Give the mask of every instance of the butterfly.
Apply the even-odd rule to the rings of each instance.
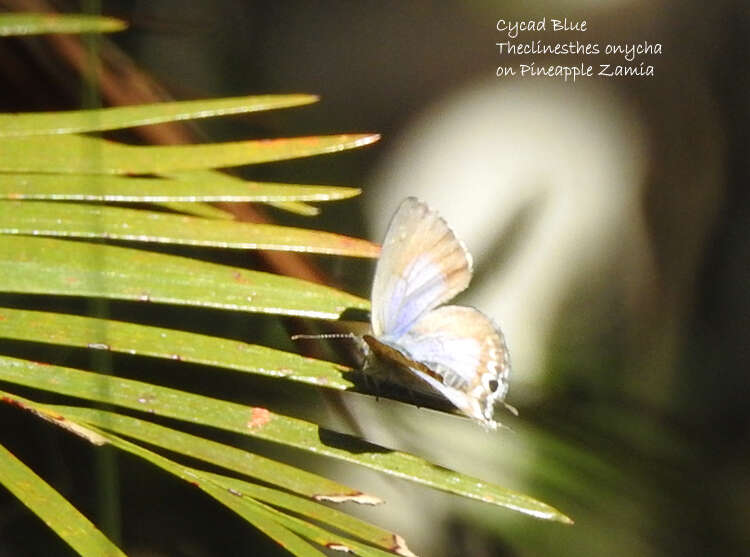
[[[503,401],[508,389],[510,359],[503,334],[493,321],[475,308],[445,304],[468,286],[472,275],[472,259],[464,245],[438,214],[416,198],[410,197],[402,202],[390,222],[376,267],[371,296],[371,333],[362,337],[365,344],[365,373],[429,395],[438,395],[488,429],[495,429],[498,425],[493,419],[495,401]]]

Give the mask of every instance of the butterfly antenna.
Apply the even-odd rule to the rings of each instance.
[[[325,334],[297,334],[290,336],[291,340],[306,339],[355,339],[358,337],[353,333],[329,333]]]

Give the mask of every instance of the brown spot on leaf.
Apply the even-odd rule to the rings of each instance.
[[[407,557],[417,557],[414,553],[410,551],[405,542],[404,538],[397,534],[393,534],[393,544],[390,549],[395,553],[402,556]]]
[[[106,444],[107,440],[95,431],[68,420],[63,415],[43,407],[35,407],[15,398],[3,396],[0,401],[7,403],[29,412],[44,420],[55,424],[70,432],[83,438],[96,445],[100,446]]]
[[[350,491],[352,492],[338,494],[334,493],[322,494],[316,494],[312,496],[313,499],[319,501],[326,501],[335,503],[352,502],[368,505],[378,505],[383,503],[383,500],[375,496],[364,493],[360,491]]]
[[[255,429],[260,428],[266,425],[271,419],[271,415],[269,411],[265,408],[257,407],[253,407],[250,421],[247,424],[249,429]]]
[[[240,272],[238,271],[237,271],[233,273],[233,279],[237,282],[243,284],[249,284],[251,281]]]
[[[3,396],[0,399],[3,403],[10,404],[10,405],[18,407],[22,409],[26,409],[26,406],[20,401],[16,399],[7,396]]]

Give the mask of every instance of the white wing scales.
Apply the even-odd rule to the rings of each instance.
[[[376,269],[372,293],[372,327],[376,337],[400,336],[422,314],[448,301],[468,286],[471,278],[471,258],[462,244],[439,215],[414,198],[407,198],[394,215],[388,229]]]
[[[414,385],[414,378],[443,396],[464,413],[490,428],[497,426],[492,419],[494,402],[505,397],[510,369],[508,351],[502,334],[490,319],[474,308],[458,306],[441,306],[467,287],[471,278],[471,257],[463,245],[441,217],[415,198],[407,198],[395,213],[388,228],[376,269],[372,294],[372,326],[374,337],[365,337],[374,359],[387,359],[386,365],[408,370],[403,372],[413,376],[403,382]],[[382,367],[382,362],[368,364],[368,368]]]
[[[495,427],[492,418],[495,400],[503,399],[507,391],[510,368],[509,355],[503,335],[491,320],[474,308],[461,306],[444,306],[426,314],[416,322],[413,328],[399,340],[398,345],[409,358],[426,366],[441,378],[440,382],[416,368],[412,370],[435,389],[442,393],[452,404],[469,416],[478,420],[489,427]]]

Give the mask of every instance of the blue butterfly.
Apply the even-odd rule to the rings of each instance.
[[[366,347],[365,372],[423,393],[441,395],[462,412],[492,430],[498,426],[493,419],[494,402],[503,400],[507,392],[510,369],[509,355],[502,332],[487,316],[472,307],[443,305],[467,287],[472,275],[472,262],[470,254],[441,217],[416,198],[411,197],[404,200],[392,218],[383,243],[381,255],[376,267],[371,299],[371,333],[363,336]]]

